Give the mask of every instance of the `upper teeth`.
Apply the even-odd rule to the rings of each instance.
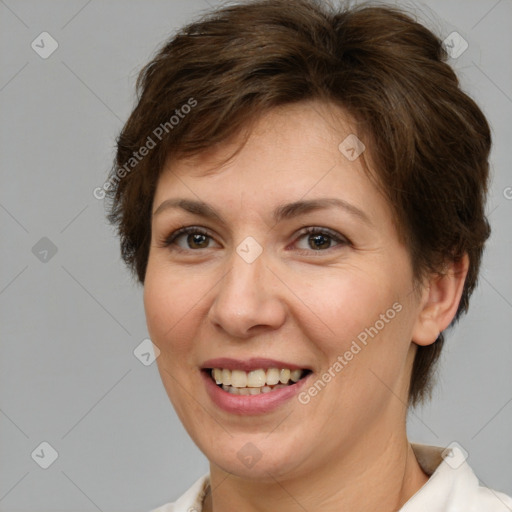
[[[297,370],[272,368],[268,369],[259,369],[247,372],[240,370],[234,370],[215,368],[212,371],[212,376],[217,384],[222,385],[229,385],[238,388],[248,387],[253,388],[262,387],[266,385],[276,385],[280,383],[287,384],[290,380],[296,382],[301,378],[303,371],[299,369]]]

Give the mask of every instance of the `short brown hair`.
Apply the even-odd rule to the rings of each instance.
[[[143,69],[137,80],[138,102],[118,138],[117,153],[107,193],[111,201],[108,219],[118,227],[123,259],[143,284],[149,253],[152,203],[157,181],[166,160],[200,153],[247,130],[248,123],[277,106],[316,99],[340,105],[357,123],[357,134],[367,147],[379,183],[395,213],[399,234],[409,247],[416,280],[430,273],[441,273],[445,261],[458,261],[466,252],[469,256],[469,269],[454,323],[468,308],[470,296],[476,284],[484,244],[491,231],[484,213],[488,182],[488,158],[492,140],[488,123],[476,103],[461,90],[440,38],[397,7],[363,5],[339,10],[315,0],[256,0],[218,9],[178,31]],[[430,396],[432,373],[444,342],[442,332],[434,344],[417,348],[409,390],[409,403],[413,406]]]

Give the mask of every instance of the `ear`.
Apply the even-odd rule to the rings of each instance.
[[[414,325],[412,336],[412,341],[418,345],[424,346],[434,343],[442,331],[447,328],[456,314],[462,293],[469,265],[469,256],[465,254],[460,260],[448,264],[442,274],[432,275],[425,284],[421,295],[419,315]]]

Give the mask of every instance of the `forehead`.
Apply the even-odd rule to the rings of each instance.
[[[298,104],[283,106],[267,112],[252,124],[246,143],[241,147],[242,138],[235,138],[191,157],[168,160],[161,174],[155,196],[155,207],[170,196],[207,200],[217,198],[226,206],[242,201],[249,205],[289,202],[303,198],[313,199],[327,194],[341,196],[363,204],[368,198],[377,194],[374,184],[368,179],[364,158],[366,150],[354,158],[354,153],[362,150],[358,146],[353,121],[340,107],[319,102],[304,102]]]
[[[278,147],[284,157],[288,151],[288,159],[293,151],[300,152],[304,147],[304,143],[313,151],[319,145],[324,152],[328,144],[335,149],[345,137],[355,132],[355,122],[346,111],[337,105],[316,100],[309,100],[292,104],[278,106],[264,112],[256,119],[251,119],[247,121],[242,133],[235,134],[230,140],[224,141],[194,155],[167,161],[164,170],[170,167],[176,172],[182,171],[186,174],[192,174],[199,176],[222,171],[229,157],[241,148],[246,133],[249,140],[249,148],[266,153]]]

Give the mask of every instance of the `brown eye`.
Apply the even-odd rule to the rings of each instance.
[[[314,234],[308,236],[308,241],[311,248],[315,250],[322,249],[328,249],[331,244],[330,239],[332,238],[323,234]]]
[[[164,242],[164,246],[173,249],[185,251],[191,250],[208,249],[209,247],[209,243],[214,240],[207,232],[196,227],[185,227],[177,230],[167,237]]]
[[[301,252],[324,252],[336,246],[345,246],[351,243],[343,236],[326,228],[322,228],[312,227],[313,228],[308,228],[302,231],[298,239],[298,241],[306,240],[307,247],[299,247]]]
[[[195,234],[188,234],[186,238],[187,243],[190,248],[206,248],[208,244],[208,236],[203,234],[197,233]]]

